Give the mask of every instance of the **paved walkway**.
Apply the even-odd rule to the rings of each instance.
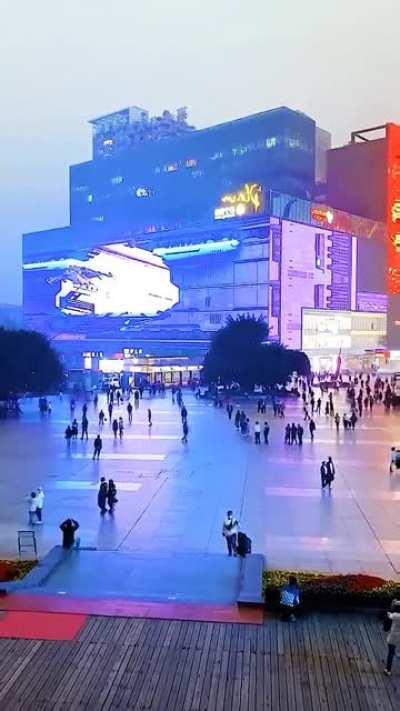
[[[370,617],[341,615],[315,615],[293,624],[268,619],[264,626],[92,617],[87,623],[77,640],[73,642],[0,640],[0,706],[3,711],[51,711],[85,709],[96,711],[110,709],[147,709],[154,711],[355,711],[397,711],[400,707],[400,662],[396,659],[392,679],[387,679],[382,673],[386,650],[383,632],[377,622]]]
[[[68,401],[54,399],[52,416],[40,419],[36,402],[23,404],[24,413],[20,421],[0,422],[0,556],[16,555],[16,531],[26,527],[27,509],[25,495],[39,484],[45,487],[44,525],[36,530],[41,556],[60,541],[59,523],[70,514],[79,521],[82,545],[155,556],[177,552],[187,554],[224,553],[224,542],[221,536],[221,522],[227,508],[233,508],[253,541],[253,550],[265,554],[269,566],[357,572],[367,571],[390,577],[400,574],[400,476],[388,476],[388,452],[392,443],[400,440],[399,414],[385,415],[381,408],[364,418],[355,433],[337,433],[329,418],[318,417],[315,443],[310,443],[307,436],[302,449],[283,445],[283,422],[267,415],[271,428],[271,444],[258,446],[236,432],[225,412],[185,394],[189,415],[190,434],[187,446],[180,443],[181,425],[178,409],[167,394],[166,398],[144,399],[122,441],[114,441],[107,422],[103,432],[104,445],[101,463],[91,461],[93,436],[97,433],[97,414],[89,404],[89,443],[76,441],[67,452],[63,434],[69,419]],[[100,516],[96,504],[98,481],[101,475],[117,480],[119,500],[114,516]],[[331,495],[320,490],[319,463],[328,453],[334,457],[337,474]],[[298,404],[287,407],[287,421],[301,421],[302,415]],[[148,405],[153,411],[153,427],[149,430],[146,419]],[[246,406],[252,421],[256,418],[254,403]],[[338,395],[338,409],[343,412],[344,404]],[[127,419],[125,410],[115,412]],[[75,413],[80,420],[81,404]]]

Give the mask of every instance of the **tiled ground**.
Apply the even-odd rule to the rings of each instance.
[[[218,553],[224,551],[221,522],[227,508],[233,508],[240,519],[242,527],[252,538],[254,551],[264,553],[270,566],[349,571],[368,571],[394,577],[400,573],[400,475],[388,477],[388,453],[391,445],[400,439],[399,414],[385,415],[380,408],[363,418],[354,434],[338,432],[324,416],[317,418],[317,430],[314,444],[306,435],[303,448],[283,446],[284,421],[274,419],[271,412],[266,415],[271,425],[271,444],[258,446],[236,432],[225,412],[185,394],[189,415],[190,434],[187,446],[180,443],[181,425],[178,410],[168,395],[164,398],[144,399],[135,413],[133,425],[127,428],[123,441],[114,441],[107,422],[103,434],[103,453],[99,464],[91,460],[93,438],[97,431],[97,416],[91,404],[88,411],[90,439],[88,443],[77,441],[67,450],[63,434],[69,419],[69,401],[54,399],[51,417],[39,417],[36,401],[23,404],[24,413],[19,421],[0,422],[0,555],[16,556],[17,529],[27,527],[27,505],[24,497],[33,488],[42,484],[46,493],[44,526],[35,528],[41,555],[60,540],[59,523],[68,515],[79,520],[82,545],[108,550],[131,551],[156,555],[166,553]],[[116,479],[119,501],[114,516],[100,517],[96,502],[98,480],[102,475]],[[335,459],[337,474],[331,495],[320,490],[319,462],[330,454]],[[302,420],[300,408],[296,404],[287,407],[286,421]],[[153,414],[153,427],[148,431],[146,411],[149,404]],[[255,404],[246,404],[246,408],[254,422]],[[337,396],[338,410],[343,412],[342,396]],[[76,413],[79,420],[81,408],[79,403]],[[127,418],[124,404],[121,413]]]

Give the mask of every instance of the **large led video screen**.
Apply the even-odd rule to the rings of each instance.
[[[268,317],[268,244],[267,229],[263,229],[212,235],[199,234],[177,240],[155,237],[142,243],[108,242],[88,248],[71,249],[35,256],[32,252],[24,259],[24,313],[26,325],[41,331],[58,340],[95,340],[106,349],[109,340],[111,350],[116,351],[125,345],[134,345],[142,338],[153,338],[152,352],[161,352],[154,345],[154,341],[194,338],[208,343],[212,333],[223,325],[229,315],[245,312]]]

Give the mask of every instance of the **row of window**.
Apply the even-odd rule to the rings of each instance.
[[[241,157],[252,151],[262,149],[270,149],[275,147],[283,141],[291,148],[300,148],[306,151],[310,150],[308,145],[298,137],[282,137],[271,136],[264,139],[243,145],[236,146],[231,149],[231,154],[235,157]],[[164,164],[163,166],[155,166],[155,174],[166,173],[173,173],[182,168],[191,169],[193,178],[198,178],[204,176],[204,171],[200,169],[196,169],[198,165],[198,160],[194,158],[189,158],[182,162],[178,161]],[[123,183],[125,179],[122,175],[111,176],[110,181],[112,185],[119,185]],[[87,185],[76,185],[72,187],[73,192],[87,192],[89,189]],[[224,153],[219,151],[210,156],[210,160],[218,160],[224,158]],[[144,194],[138,195],[137,190],[150,190],[147,188],[133,189],[138,197],[149,197],[151,194]],[[89,194],[86,201],[90,203],[93,201],[93,195]]]

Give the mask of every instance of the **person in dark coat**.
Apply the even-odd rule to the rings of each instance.
[[[118,500],[117,499],[117,489],[115,483],[113,479],[110,479],[108,483],[107,498],[110,513],[111,512],[113,512],[115,504]]]
[[[100,485],[98,493],[98,507],[103,515],[106,511],[106,505],[108,494],[108,486],[105,477],[101,477]]]
[[[94,442],[93,460],[98,459],[99,459],[102,447],[102,440],[100,436],[100,434],[98,434],[95,439]]]
[[[331,485],[334,480],[335,476],[335,467],[331,456],[329,456],[327,462],[326,461],[327,475],[327,483],[329,490],[331,489]]]
[[[309,424],[309,428],[311,441],[313,441],[316,428],[315,422],[314,419],[311,419]]]
[[[114,435],[115,440],[117,437],[118,432],[119,428],[118,420],[116,419],[114,419],[112,423],[112,428]]]
[[[63,543],[62,541],[63,548],[70,548],[74,545],[75,537],[75,533],[79,528],[79,523],[75,520],[71,518],[67,518],[60,526],[63,536]]]

